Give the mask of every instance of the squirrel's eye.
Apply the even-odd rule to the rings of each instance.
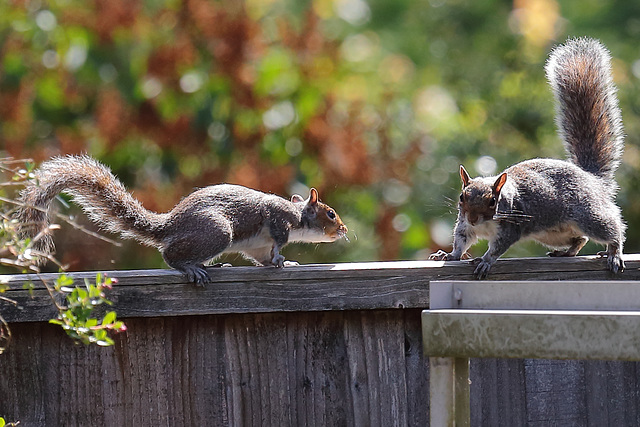
[[[327,210],[327,215],[331,220],[335,220],[336,216],[335,212],[333,210],[329,210],[328,212]]]
[[[464,193],[461,193],[459,198],[460,200],[460,202],[464,202]]]
[[[495,207],[496,203],[496,198],[494,197],[493,196],[490,200],[489,207],[491,208]]]

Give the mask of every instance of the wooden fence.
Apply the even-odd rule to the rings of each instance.
[[[13,339],[7,351],[0,356],[0,416],[25,426],[212,426],[241,425],[274,426],[429,425],[429,387],[428,359],[422,355],[421,311],[428,307],[429,283],[433,280],[470,280],[473,267],[464,262],[434,262],[424,261],[300,266],[283,269],[244,267],[210,269],[215,281],[202,288],[183,282],[182,276],[170,270],[120,271],[108,272],[120,281],[109,294],[120,317],[126,321],[129,330],[116,336],[116,346],[107,348],[74,344],[59,328],[45,322],[54,315],[49,298],[38,278],[30,277],[36,286],[32,297],[21,288],[26,276],[0,276],[12,288],[3,295],[18,301],[20,308],[2,304],[0,313],[10,323]],[[471,362],[471,425],[640,425],[640,366],[635,362],[475,359]],[[495,264],[490,280],[611,280],[603,260],[589,256],[572,259],[504,259]],[[626,280],[640,279],[640,255],[626,256],[627,269],[619,278]],[[75,278],[95,277],[95,273],[74,273]],[[43,275],[42,279],[49,280],[55,275]]]

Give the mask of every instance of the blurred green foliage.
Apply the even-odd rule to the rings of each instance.
[[[601,39],[611,51],[627,135],[625,158],[617,177],[622,188],[619,200],[629,226],[627,252],[638,252],[640,201],[634,190],[640,185],[640,153],[638,149],[640,53],[635,42],[640,34],[640,4],[626,1],[476,0],[187,0],[16,0],[0,3],[0,138],[3,154],[44,160],[55,154],[87,152],[106,163],[150,210],[168,210],[193,188],[221,182],[232,182],[287,196],[317,186],[322,199],[336,208],[349,227],[351,243],[315,246],[291,245],[284,254],[305,263],[389,259],[425,259],[430,252],[449,244],[459,188],[458,165],[462,162],[472,174],[491,174],[521,160],[538,156],[564,157],[563,149],[556,135],[552,98],[542,70],[550,48],[568,37],[585,35]],[[56,234],[59,259],[77,269],[162,267],[158,252],[132,244],[117,249],[66,228]],[[521,243],[509,255],[543,254],[545,248]]]

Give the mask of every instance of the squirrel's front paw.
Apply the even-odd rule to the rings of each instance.
[[[428,259],[431,260],[441,261],[452,260],[453,258],[450,254],[442,250],[438,250],[438,251],[430,255]]]
[[[481,280],[487,277],[490,270],[492,266],[492,264],[488,262],[483,260],[482,261],[481,257],[479,263],[474,272],[474,275],[478,278],[476,279]],[[474,261],[478,260],[478,258],[477,257]]]
[[[279,254],[278,254],[273,257],[272,262],[273,265],[278,268],[283,268],[285,265],[285,258],[283,255]]]

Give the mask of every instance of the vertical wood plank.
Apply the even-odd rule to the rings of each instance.
[[[538,360],[525,360],[525,368],[528,417],[527,423],[537,424],[552,423],[560,420],[568,425],[586,425],[586,411],[584,371],[584,361]]]
[[[429,418],[429,377],[428,360],[423,354],[421,320],[421,310],[403,310],[405,342],[405,373],[407,385],[407,426],[427,426]]]
[[[587,419],[589,425],[636,425],[640,422],[638,411],[640,396],[638,372],[638,362],[625,362],[589,361],[584,364],[585,376]]]
[[[525,391],[525,382],[524,361],[520,359],[471,359],[471,405],[472,425],[527,425],[527,397]]]
[[[351,388],[351,397],[356,424],[361,425],[369,423],[376,425],[407,425],[407,393],[405,359],[404,323],[402,317],[398,318],[398,314],[387,311],[350,313],[346,324],[345,335],[349,364]]]
[[[307,415],[312,417],[307,421],[312,425],[347,425],[347,411],[344,405],[345,396],[348,392],[347,349],[343,334],[345,314],[338,312],[327,312],[329,313],[310,314],[309,331],[306,337],[305,344],[309,351],[305,359],[305,367],[306,377],[310,379],[309,386],[313,405],[309,409]]]
[[[455,423],[456,427],[470,427],[470,389],[469,378],[470,360],[467,358],[454,358],[454,387],[455,409]]]
[[[254,322],[250,331],[253,338],[255,351],[253,362],[257,368],[256,376],[260,390],[260,402],[256,402],[262,409],[262,416],[258,423],[267,426],[277,426],[290,425],[290,400],[292,396],[289,392],[287,373],[288,369],[288,346],[286,330],[286,315],[282,313],[278,314],[261,314],[254,317]]]
[[[30,426],[71,425],[109,426],[116,425],[220,425],[337,425],[426,425],[427,405],[425,360],[421,353],[421,343],[406,344],[419,338],[420,311],[415,309],[413,318],[401,310],[384,311],[214,315],[201,316],[127,319],[128,332],[115,336],[116,344],[112,349],[76,345],[56,326],[37,323],[13,324],[14,341],[8,351],[0,357],[0,415]],[[411,324],[412,334],[405,330]]]

